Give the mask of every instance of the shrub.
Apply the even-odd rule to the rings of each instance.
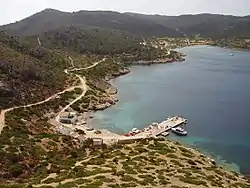
[[[187,162],[189,163],[187,164],[194,165],[195,167],[196,163],[194,161],[189,159]]]
[[[171,154],[167,154],[167,157],[177,159],[179,157],[175,154],[169,153]]]
[[[133,181],[136,182],[137,180],[131,176],[127,175],[125,175],[120,179],[125,182],[129,182]]]
[[[197,179],[199,178],[189,177],[183,177],[183,176],[179,178],[181,182],[182,180],[183,182],[195,185],[204,185],[206,188],[207,184],[205,181],[201,180]]]
[[[129,188],[133,187],[137,187],[137,184],[132,182],[130,183],[125,183],[121,184],[121,187],[124,188],[128,187]]]
[[[186,167],[182,164],[177,160],[171,160],[172,163],[180,167]]]
[[[23,170],[27,167],[25,165],[21,164],[17,164],[19,163],[15,164],[14,164],[10,166],[9,171],[12,177],[16,178],[16,177],[20,176],[23,172]]]

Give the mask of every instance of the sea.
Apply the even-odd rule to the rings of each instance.
[[[171,134],[167,139],[180,142],[187,146],[192,147],[214,158],[220,164],[228,168],[242,173],[248,176],[250,175],[250,52],[222,48],[209,46],[194,46],[177,49],[180,52],[186,54],[186,61],[173,63],[147,66],[132,66],[130,74],[112,80],[112,83],[117,87],[119,91],[117,95],[119,102],[110,108],[103,111],[96,112],[92,123],[97,128],[107,129],[117,133],[123,134],[129,131],[133,128],[144,128],[154,122],[160,122],[171,116],[183,116],[188,119],[188,123],[185,128],[188,132],[188,137],[182,137]]]

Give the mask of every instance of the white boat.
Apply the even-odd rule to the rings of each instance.
[[[231,52],[230,56],[234,56],[233,52],[232,54]]]
[[[140,133],[140,130],[136,128],[133,128],[131,131],[131,132],[136,134]]]
[[[173,130],[171,131],[178,135],[185,136],[187,135],[187,131],[186,131],[183,129],[179,127],[175,128],[170,129]]]
[[[155,126],[155,127],[159,124],[155,122],[151,124],[153,125],[151,126]]]
[[[164,136],[165,137],[169,135],[169,132],[164,132],[160,134],[162,135],[160,136]]]

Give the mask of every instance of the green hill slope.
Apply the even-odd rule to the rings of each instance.
[[[92,26],[109,29],[115,29],[130,33],[134,35],[147,37],[158,36],[156,37],[166,36],[175,37],[182,36],[185,34],[190,36],[199,34],[204,37],[222,38],[229,37],[239,37],[250,38],[250,16],[240,17],[227,15],[209,14],[188,15],[174,16],[149,15],[130,13],[123,13],[107,11],[82,11],[71,13],[58,11],[51,9],[47,9],[13,24],[9,24],[1,27],[0,29],[8,31],[15,35],[25,36],[38,35],[48,31],[55,30],[62,27],[69,27],[71,26],[79,28]]]
[[[48,48],[55,49],[55,48],[62,49],[69,51],[77,52],[83,54],[83,53],[100,54],[110,54],[108,55],[116,54],[120,54],[124,52],[130,52],[135,50],[141,48],[140,42],[143,41],[138,37],[136,37],[128,33],[124,32],[114,29],[108,29],[96,27],[91,27],[86,27],[81,28],[75,27],[62,27],[58,29],[49,31],[44,33],[39,36],[41,42],[43,46]],[[36,36],[26,38],[36,42],[37,38]]]
[[[56,29],[65,26],[83,27],[86,26],[95,26],[105,28],[122,30],[139,36],[164,36],[168,35],[173,36],[177,36],[179,35],[175,30],[150,21],[138,18],[134,18],[129,15],[116,12],[104,11],[81,11],[73,13],[61,12],[56,10],[50,9],[45,10],[13,24],[6,25],[1,28],[13,33],[11,34],[22,36],[34,35],[41,34],[44,32]]]
[[[44,48],[33,45],[17,38],[6,35],[4,32],[0,32],[0,75],[1,79],[0,96],[1,94],[0,108],[10,106],[30,103],[32,101],[36,101],[42,98],[45,98],[50,95],[54,92],[59,90],[63,88],[66,80],[65,75],[61,73],[68,63],[65,59],[65,57],[59,55]]]

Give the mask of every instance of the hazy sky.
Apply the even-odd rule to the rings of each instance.
[[[126,12],[128,11],[133,12],[153,14],[174,15],[186,14],[207,13],[216,13],[238,15],[250,15],[250,0],[1,0],[0,13],[0,24],[5,24],[17,21],[29,16],[44,9],[49,8],[58,9],[64,11],[92,10],[113,10],[122,12]]]

